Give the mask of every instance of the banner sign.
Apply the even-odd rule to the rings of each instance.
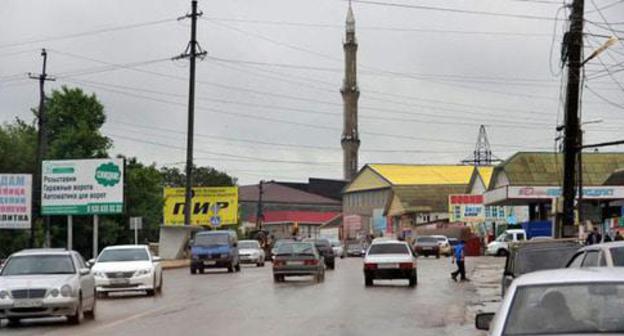
[[[449,195],[450,222],[463,222],[468,223],[483,222],[485,219],[485,214],[483,202],[483,195],[461,194]]]
[[[31,229],[31,224],[32,175],[27,174],[0,174],[0,229]]]
[[[503,203],[507,201],[520,200],[534,200],[538,199],[549,200],[562,196],[562,188],[557,186],[504,186],[485,193],[486,204]],[[624,199],[624,186],[589,186],[583,188],[583,198],[594,200],[607,200]]]
[[[192,189],[193,193],[191,209],[191,225],[200,226],[210,226],[214,228],[218,228],[222,225],[234,225],[238,223],[238,187],[198,187]],[[164,225],[169,226],[180,226],[184,225],[185,188],[164,188],[164,195],[165,200],[163,209],[164,219]]]
[[[123,212],[124,159],[88,159],[86,160],[74,160],[42,161],[42,193],[41,197],[43,215],[83,215],[106,214],[118,214]]]
[[[345,230],[350,233],[353,232],[357,231],[362,230],[363,227],[362,222],[362,217],[358,215],[347,215],[343,217],[343,225]]]

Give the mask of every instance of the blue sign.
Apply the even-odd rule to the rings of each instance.
[[[212,216],[210,219],[211,226],[216,227],[217,227],[221,226],[222,220],[220,216]]]

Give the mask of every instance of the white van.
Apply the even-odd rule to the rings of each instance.
[[[524,241],[527,240],[527,236],[525,230],[521,229],[511,229],[507,230],[496,238],[496,240],[491,242],[487,245],[486,254],[487,255],[506,256],[509,252],[509,243],[512,242]]]

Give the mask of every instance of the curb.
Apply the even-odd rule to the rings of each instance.
[[[190,263],[190,260],[186,259],[182,259],[184,260],[166,260],[162,262],[162,268],[163,270],[167,270],[183,268],[189,267]]]

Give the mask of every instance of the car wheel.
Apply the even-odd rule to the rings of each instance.
[[[365,286],[368,287],[373,286],[373,278],[369,276],[365,276]]]
[[[197,269],[193,267],[191,267],[190,270],[190,274],[191,274],[193,275],[197,273]]]
[[[416,286],[417,284],[417,273],[415,270],[414,272],[410,278],[409,281],[409,286],[412,287]]]
[[[504,249],[500,249],[498,250],[496,255],[500,257],[502,257],[507,256],[508,252]]]
[[[438,259],[440,258],[440,254],[438,252],[436,255],[437,260]]]
[[[84,313],[84,316],[89,319],[93,320],[95,319],[97,304],[96,295],[98,293],[94,293],[93,303],[91,308],[92,309]]]
[[[241,270],[241,267],[240,262],[235,266],[235,271],[238,272],[242,271]]]
[[[230,273],[234,272],[234,268],[232,264],[230,264],[227,268],[228,272]]]
[[[283,281],[283,277],[279,275],[275,275],[274,273],[273,278],[274,276],[274,282],[279,283],[277,282],[281,282]]]
[[[160,275],[160,281],[158,289],[158,293],[161,294],[162,294],[163,289],[164,279],[162,273]]]
[[[328,269],[333,270],[335,269],[335,262],[332,262],[327,265]]]
[[[19,325],[21,320],[20,318],[14,317],[9,317],[8,320],[8,322],[10,326]]]
[[[97,297],[101,299],[104,299],[108,297],[108,292],[97,292]]]
[[[75,325],[79,325],[82,321],[84,317],[83,309],[82,304],[82,296],[79,296],[79,301],[76,310],[75,314],[67,316],[68,322],[71,324]]]

